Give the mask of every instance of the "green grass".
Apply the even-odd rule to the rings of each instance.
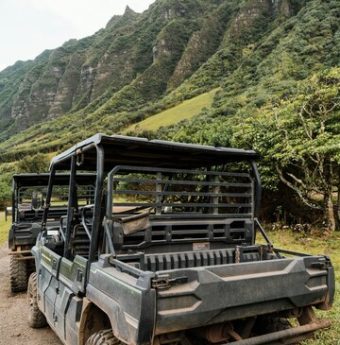
[[[204,108],[209,108],[213,101],[215,95],[218,89],[214,89],[209,92],[202,94],[191,99],[185,101],[178,105],[174,107],[152,116],[138,123],[128,127],[124,132],[136,131],[136,132],[145,130],[150,131],[154,131],[160,128],[172,125],[184,120],[190,119],[195,116],[201,113]]]
[[[0,246],[7,240],[8,236],[8,231],[11,223],[11,219],[9,216],[7,223],[5,220],[5,216],[4,212],[0,212]]]
[[[332,309],[329,311],[317,311],[318,317],[328,319],[332,321],[332,327],[327,330],[317,332],[315,338],[304,342],[303,345],[340,345],[340,249],[340,235],[339,231],[328,237],[321,238],[316,236],[303,236],[300,234],[296,234],[288,230],[282,230],[280,231],[270,232],[269,236],[276,247],[315,255],[322,254],[330,257],[334,266],[336,277],[336,291],[335,302]]]

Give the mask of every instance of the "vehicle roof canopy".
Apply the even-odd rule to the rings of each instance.
[[[26,173],[24,174],[17,174],[13,175],[13,179],[15,184],[17,188],[24,187],[28,187],[47,186],[48,184],[50,173]],[[94,174],[84,174],[82,173],[77,175],[77,183],[81,185],[85,185],[94,184],[96,175]],[[69,174],[58,173],[55,176],[54,185],[69,185]]]
[[[103,146],[104,154],[104,171],[110,171],[114,166],[121,165],[144,166],[170,168],[193,168],[223,164],[230,162],[247,161],[252,161],[260,158],[255,151],[239,149],[188,144],[167,141],[155,140],[117,135],[109,136],[102,134],[97,134],[81,142],[52,159],[51,166],[58,170],[65,170],[70,168],[70,161],[72,156],[83,154],[82,163],[80,169],[84,170],[95,171],[97,167],[97,159],[96,146]]]

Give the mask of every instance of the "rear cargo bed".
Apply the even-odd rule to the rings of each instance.
[[[287,259],[281,259],[204,267],[160,271],[155,274],[164,282],[163,288],[159,289],[157,293],[157,316],[156,333],[160,334],[199,327],[258,315],[304,307],[310,305],[321,306],[334,291],[333,278],[333,270],[328,260],[323,257],[306,257]]]

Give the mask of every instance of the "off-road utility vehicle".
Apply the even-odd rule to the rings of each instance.
[[[80,143],[52,160],[42,231],[33,250],[38,273],[31,274],[28,293],[30,304],[30,324],[34,327],[41,327],[48,323],[66,345],[100,345],[125,344],[135,345],[186,344],[231,344],[235,345],[256,344],[292,344],[312,335],[313,331],[329,326],[329,322],[316,320],[312,308],[327,309],[332,305],[334,293],[334,273],[329,257],[300,254],[274,248],[258,221],[257,216],[260,205],[261,185],[256,163],[258,156],[253,151],[185,144],[120,136],[107,136],[99,134]],[[67,218],[57,227],[48,225],[49,206],[55,183],[55,173],[60,170],[70,170],[70,179]],[[75,183],[78,171],[95,171],[97,175],[93,205],[84,207],[77,204],[78,187]],[[263,245],[255,243],[256,232],[262,233],[267,242]],[[287,320],[296,318],[299,324],[292,328]]]
[[[37,236],[41,229],[41,224],[43,212],[43,205],[48,184],[49,174],[18,174],[13,176],[12,211],[12,224],[9,233],[8,243],[11,250],[10,255],[10,279],[12,292],[26,291],[29,274],[35,270],[34,259],[31,253],[31,250],[36,241]],[[48,222],[58,224],[60,217],[65,216],[67,211],[66,205],[68,198],[68,188],[70,176],[66,174],[57,174],[55,182],[55,186],[58,191],[51,203]],[[86,175],[82,174],[77,177],[77,183],[84,189],[88,190],[88,202],[91,203],[91,193],[93,198],[94,185],[94,175]]]

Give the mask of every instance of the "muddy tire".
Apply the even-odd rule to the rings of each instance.
[[[289,321],[285,318],[275,317],[277,318],[273,318],[268,324],[268,330],[271,332],[277,332],[281,331],[286,330],[292,327]]]
[[[113,336],[112,330],[102,330],[91,335],[89,339],[87,340],[86,345],[123,345],[123,343],[118,340],[118,339]]]
[[[269,333],[277,332],[281,331],[286,330],[292,327],[288,320],[285,318],[278,317],[274,316],[261,316],[263,317],[259,317],[255,325],[255,332],[257,335],[261,335]]]
[[[29,316],[28,318],[29,326],[33,328],[41,328],[46,326],[47,324],[46,319],[42,312],[39,310],[38,305],[37,282],[37,273],[32,273],[30,276],[28,284],[27,295],[28,300],[29,304]]]
[[[10,258],[10,279],[11,291],[14,293],[26,291],[27,289],[28,276],[27,263],[25,260],[18,260],[18,258],[14,255],[13,254]]]

